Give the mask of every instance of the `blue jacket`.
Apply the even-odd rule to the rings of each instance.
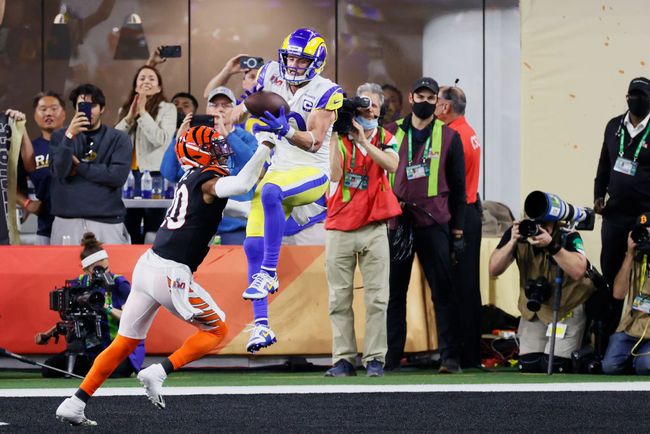
[[[231,157],[229,163],[231,175],[236,175],[250,159],[256,151],[258,144],[254,136],[239,126],[235,126],[234,130],[229,134],[226,140],[233,150],[234,154]],[[164,154],[160,170],[164,178],[171,182],[177,183],[183,175],[183,171],[175,154],[174,146],[176,140],[175,136]],[[246,219],[242,219],[229,217],[224,217],[219,225],[217,234],[237,231],[246,227]],[[231,197],[230,199],[241,201],[249,201],[253,198],[254,188],[245,194]]]

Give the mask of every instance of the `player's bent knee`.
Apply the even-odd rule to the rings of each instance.
[[[282,189],[278,186],[274,184],[268,184],[268,183],[263,186],[261,193],[261,199],[262,203],[278,202],[282,200]]]
[[[225,321],[219,321],[217,325],[212,329],[206,331],[217,336],[222,339],[223,338],[228,335],[228,327]]]

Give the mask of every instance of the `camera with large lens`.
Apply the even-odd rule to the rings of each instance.
[[[557,195],[540,191],[533,191],[527,197],[525,201],[524,208],[526,215],[531,219],[538,222],[552,222],[561,221],[575,226],[575,230],[594,230],[595,214],[592,208],[581,207],[575,206],[564,201]]]
[[[332,129],[340,135],[348,134],[353,128],[352,121],[356,115],[358,110],[363,109],[368,109],[371,105],[371,101],[369,97],[363,96],[355,96],[354,98],[348,99],[349,98],[344,99],[342,105],[337,112],[337,118]]]
[[[538,235],[540,232],[540,224],[534,220],[528,219],[523,219],[519,224],[519,233],[524,239]]]
[[[533,279],[529,279],[525,284],[524,291],[527,298],[527,308],[532,312],[538,312],[540,309],[542,304],[550,298],[551,292],[551,284],[544,276]]]

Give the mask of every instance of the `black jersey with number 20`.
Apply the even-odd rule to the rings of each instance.
[[[187,170],[176,187],[174,198],[158,231],[153,246],[153,251],[161,257],[187,265],[194,273],[209,251],[209,242],[214,235],[222,217],[221,216],[228,200],[215,197],[213,203],[207,204],[203,199],[202,184],[215,177],[221,177],[227,174],[220,167],[200,167]]]

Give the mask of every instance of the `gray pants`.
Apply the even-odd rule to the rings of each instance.
[[[333,230],[328,230],[326,236],[326,273],[329,289],[329,315],[332,325],[332,358],[334,363],[342,359],[354,364],[357,354],[357,349],[354,325],[354,315],[352,307],[354,293],[353,282],[357,261],[363,278],[366,316],[365,326],[364,347],[362,362],[365,367],[367,362],[375,359],[384,364],[387,347],[387,324],[386,315],[389,293],[389,249],[386,225],[373,223],[353,231],[346,232]]]
[[[67,218],[55,217],[52,228],[50,240],[51,245],[80,245],[84,232],[90,232],[94,233],[98,241],[107,244],[130,244],[130,237],[123,223],[109,224],[81,218]]]
[[[570,358],[572,352],[580,349],[583,336],[586,324],[586,315],[584,305],[579,305],[570,312],[565,318],[561,318],[559,321],[567,326],[566,332],[563,338],[556,338],[555,355],[566,358]],[[532,321],[528,321],[521,317],[518,332],[518,336],[520,343],[520,355],[531,353],[542,353],[549,354],[550,348],[550,338],[546,336],[548,325],[543,323],[536,315]]]

